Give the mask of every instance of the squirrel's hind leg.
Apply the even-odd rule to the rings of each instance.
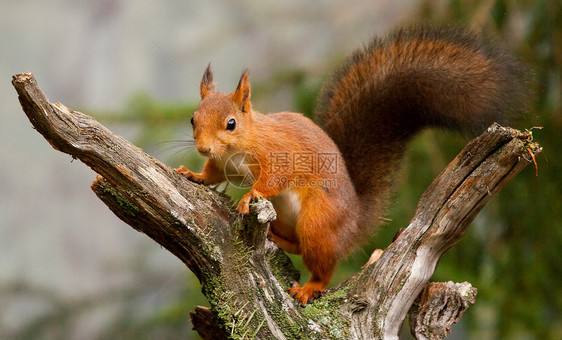
[[[309,200],[308,204],[304,205],[299,216],[296,229],[303,258],[303,262],[312,275],[311,279],[301,287],[296,282],[288,290],[289,294],[303,306],[321,296],[322,291],[326,289],[330,281],[339,257],[338,248],[334,237],[340,218],[335,218],[338,214],[330,214],[330,206]],[[323,211],[319,211],[318,206],[324,207]]]
[[[285,224],[278,220],[273,220],[275,221],[270,222],[270,229],[268,235],[270,238],[278,247],[291,254],[300,255],[302,252],[299,245],[298,241],[294,241],[290,240],[282,235],[279,235],[279,231],[284,231],[291,230]]]

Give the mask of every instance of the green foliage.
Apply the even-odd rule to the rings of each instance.
[[[515,178],[485,209],[475,221],[470,232],[441,261],[434,276],[436,280],[470,281],[479,290],[476,305],[470,308],[464,318],[470,325],[469,333],[474,337],[501,338],[531,337],[540,338],[560,338],[562,334],[562,292],[558,287],[562,286],[562,263],[559,250],[562,244],[562,177],[562,155],[557,151],[562,143],[562,98],[561,66],[562,60],[562,6],[561,1],[467,1],[456,0],[439,13],[427,3],[424,9],[433,20],[474,25],[513,41],[513,27],[521,28],[516,48],[524,61],[529,64],[535,75],[535,99],[530,108],[528,117],[520,120],[515,127],[524,128],[543,126],[543,130],[534,130],[534,136],[544,149],[543,154],[538,157],[538,178],[532,165]],[[425,137],[416,141],[407,161],[407,180],[397,197],[406,200],[411,204],[409,192],[419,190],[416,183],[425,164],[434,164],[437,158],[419,154],[420,149],[432,148]],[[451,159],[463,144],[453,143],[447,137],[439,142],[441,154],[447,159]],[[401,210],[400,206],[394,206],[394,211]]]

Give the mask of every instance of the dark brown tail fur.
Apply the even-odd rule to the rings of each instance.
[[[318,122],[338,145],[357,193],[365,205],[366,220],[362,224],[371,224],[386,206],[391,187],[408,142],[415,133],[426,127],[442,127],[471,132],[479,132],[495,121],[505,123],[521,108],[526,93],[525,80],[526,68],[491,41],[482,36],[451,28],[438,28],[417,27],[398,31],[383,39],[376,38],[367,46],[354,52],[343,67],[338,70],[322,89],[316,114]]]

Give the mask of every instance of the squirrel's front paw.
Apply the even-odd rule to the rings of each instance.
[[[198,184],[203,184],[204,182],[203,178],[201,178],[198,174],[194,173],[186,168],[184,165],[183,165],[178,168],[174,169],[177,173],[184,175],[189,180]]]
[[[237,208],[238,213],[242,216],[246,216],[249,215],[249,204],[252,202],[256,202],[258,199],[263,197],[261,193],[254,189],[252,189],[252,190],[243,196],[238,205]]]

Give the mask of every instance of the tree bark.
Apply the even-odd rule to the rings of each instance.
[[[200,280],[203,292],[210,303],[210,310],[199,309],[191,316],[199,323],[202,336],[238,338],[310,338],[395,339],[414,301],[427,284],[441,256],[462,238],[474,218],[491,197],[532,161],[541,148],[533,142],[531,133],[493,125],[483,134],[470,142],[429,187],[420,199],[417,211],[410,224],[378,259],[338,286],[326,292],[323,297],[305,308],[298,307],[285,292],[289,281],[298,280],[299,275],[286,255],[267,239],[268,222],[275,218],[275,211],[268,201],[262,200],[252,206],[252,215],[244,220],[238,218],[227,197],[205,187],[194,184],[85,114],[71,110],[59,103],[51,104],[38,86],[31,73],[13,75],[12,81],[23,109],[34,127],[56,149],[79,159],[99,174],[92,186],[93,191],[116,215],[135,229],[146,234],[178,257]],[[426,289],[416,304],[418,330],[440,320],[430,316],[447,310],[447,304],[427,302],[435,301]],[[442,292],[438,301],[457,298],[458,294],[451,290]],[[443,338],[451,325],[443,331],[428,333],[418,337]]]
[[[431,283],[425,286],[415,301],[409,312],[409,323],[411,333],[418,339],[443,339],[451,332],[451,328],[454,323],[458,322],[463,314],[470,305],[475,303],[475,299],[477,291],[472,285],[466,282],[456,284],[450,281],[445,283]]]

